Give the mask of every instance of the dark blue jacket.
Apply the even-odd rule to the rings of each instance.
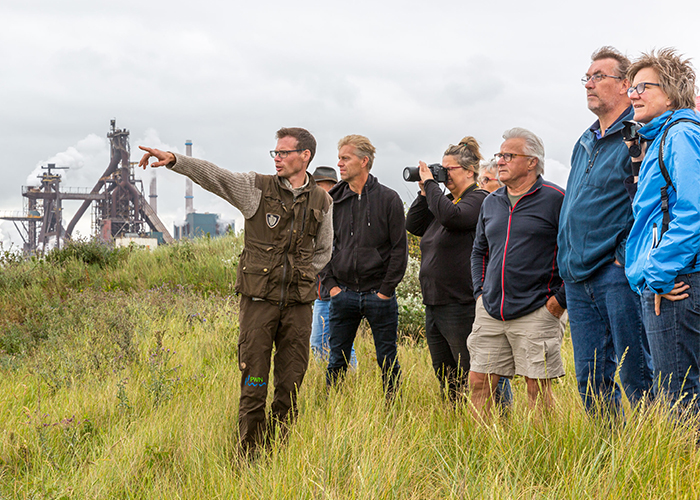
[[[535,184],[512,208],[504,186],[485,198],[481,208],[471,260],[474,291],[475,298],[482,296],[483,305],[488,313],[496,319],[506,320],[517,319],[543,306],[551,296],[555,295],[560,305],[566,307],[564,288],[557,268],[557,239],[560,212],[564,196],[564,190],[539,176]]]
[[[622,139],[623,120],[631,120],[634,113],[631,105],[608,130],[602,138],[597,139],[595,131],[597,123],[583,134],[574,148],[571,161],[571,169],[566,190],[567,195],[562,206],[558,239],[559,250],[558,263],[561,277],[568,282],[581,282],[589,278],[598,270],[616,259],[624,266],[626,240],[633,223],[632,206],[624,184],[624,179],[632,175],[631,162],[627,147]]]

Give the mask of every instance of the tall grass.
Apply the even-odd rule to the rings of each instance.
[[[229,237],[157,249],[152,253],[134,249],[90,264],[78,253],[62,260],[7,263],[0,273],[0,498],[327,498],[700,498],[700,462],[694,429],[687,420],[672,418],[664,408],[652,405],[633,412],[628,407],[624,423],[586,417],[575,386],[571,343],[565,339],[564,360],[568,375],[555,383],[557,409],[547,415],[526,412],[523,381],[514,381],[516,402],[509,414],[484,424],[474,421],[466,405],[452,406],[441,399],[427,350],[421,341],[405,340],[398,351],[403,371],[403,388],[393,405],[385,405],[370,335],[362,333],[356,344],[360,366],[338,390],[326,391],[323,366],[312,361],[299,398],[300,414],[285,443],[274,441],[269,452],[250,464],[239,460],[236,455],[237,407],[240,380],[237,365],[237,299],[231,294],[240,239]]]

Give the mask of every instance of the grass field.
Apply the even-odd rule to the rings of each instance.
[[[300,415],[285,443],[274,442],[270,453],[249,464],[236,459],[237,402],[239,393],[237,358],[237,300],[232,290],[241,237],[230,236],[161,248],[151,253],[139,250],[109,251],[93,244],[74,245],[43,260],[20,262],[3,253],[0,275],[0,499],[207,498],[422,499],[445,498],[614,498],[633,499],[700,498],[700,458],[693,429],[698,423],[672,417],[657,406],[627,412],[624,424],[585,416],[575,385],[571,344],[567,338],[563,350],[567,376],[555,383],[556,410],[547,415],[526,412],[523,380],[514,380],[515,403],[509,415],[484,424],[475,422],[465,404],[453,407],[442,401],[426,347],[419,339],[404,339],[398,352],[403,371],[403,388],[393,406],[385,405],[370,335],[361,334],[356,345],[360,366],[340,390],[326,392],[323,366],[312,361],[299,398]]]

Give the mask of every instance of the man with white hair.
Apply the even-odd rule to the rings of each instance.
[[[526,129],[514,128],[504,132],[500,153],[496,153],[499,179],[505,185],[488,196],[482,204],[471,259],[474,294],[477,300],[474,325],[468,343],[471,360],[470,384],[472,388],[472,402],[476,410],[486,414],[492,405],[494,391],[501,377],[511,378],[515,375],[525,376],[530,409],[538,405],[550,408],[554,403],[550,380],[565,375],[560,353],[563,328],[560,319],[566,306],[563,284],[558,272],[556,257],[560,210],[564,199],[564,189],[543,179],[544,163],[544,147],[540,138]]]

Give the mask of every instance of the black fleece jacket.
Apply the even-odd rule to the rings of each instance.
[[[361,194],[353,192],[346,181],[341,181],[328,192],[334,200],[333,213],[333,225],[334,229],[333,252],[331,260],[321,274],[324,286],[329,290],[336,286],[344,286],[349,289],[359,292],[375,291],[391,297],[403,276],[407,265],[408,249],[402,200],[395,191],[379,183],[375,177],[370,174]]]
[[[564,288],[557,266],[557,239],[560,212],[564,197],[564,190],[539,176],[532,188],[516,202],[512,209],[504,186],[487,197],[482,204],[471,259],[475,299],[482,295],[482,302],[487,312],[495,319],[507,320],[516,319],[536,310],[545,304],[553,294],[561,306],[566,307]]]
[[[471,253],[481,205],[488,192],[480,189],[474,184],[467,188],[455,204],[452,194],[445,195],[437,181],[428,179],[424,184],[425,196],[420,195],[415,199],[406,216],[406,225],[408,232],[421,237],[421,266],[419,276],[423,300],[426,305],[471,304],[475,302],[472,290],[471,261]]]

